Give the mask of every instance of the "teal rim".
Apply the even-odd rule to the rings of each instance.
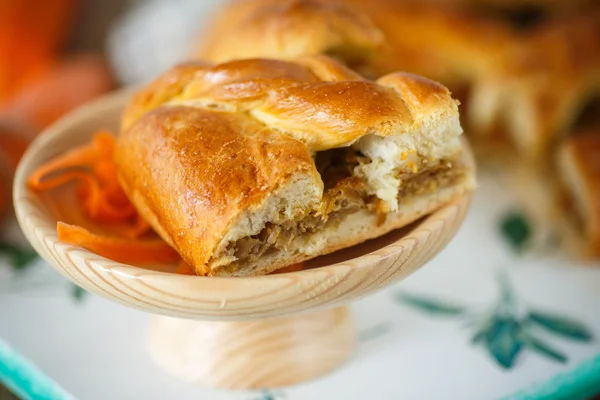
[[[10,390],[22,399],[30,400],[76,400],[73,396],[67,392],[27,359],[19,354],[5,342],[0,339],[0,381]],[[583,362],[572,370],[555,376],[549,380],[504,398],[506,400],[586,400],[600,393],[600,354],[593,358]]]
[[[20,398],[26,400],[73,400],[75,398],[58,385],[49,377],[32,363],[17,352],[5,342],[0,339],[0,381],[11,391]]]
[[[505,400],[586,400],[600,393],[600,354],[593,358],[583,362],[572,370],[555,376],[548,381],[535,385],[528,389],[519,392],[505,398]]]

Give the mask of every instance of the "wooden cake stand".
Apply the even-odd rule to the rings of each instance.
[[[56,230],[57,216],[50,205],[26,188],[26,179],[39,165],[77,145],[88,142],[93,133],[103,128],[118,132],[120,114],[129,97],[129,92],[121,92],[102,99],[76,111],[43,133],[31,146],[21,162],[15,178],[14,201],[18,219],[25,234],[37,252],[63,275],[84,289],[128,306],[154,314],[147,344],[152,357],[164,370],[182,379],[210,386],[241,389],[285,386],[321,376],[341,365],[354,350],[357,334],[347,303],[403,279],[426,263],[450,241],[463,220],[471,200],[469,194],[407,228],[355,247],[308,262],[302,271],[244,278],[199,277],[174,274],[175,266],[140,267],[115,262],[78,247],[58,242]]]

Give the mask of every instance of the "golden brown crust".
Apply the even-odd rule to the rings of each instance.
[[[337,0],[334,7],[321,0],[248,0],[244,2],[233,2],[224,7],[221,15],[227,22],[227,32],[216,31],[205,40],[213,48],[218,48],[219,61],[237,58],[241,55],[286,57],[287,52],[293,52],[294,56],[329,51],[300,40],[310,31],[323,29],[326,23],[325,15],[342,14],[340,7],[345,6],[369,20],[383,34],[383,43],[377,50],[357,63],[355,59],[367,50],[356,48],[348,54],[336,54],[340,59],[359,71],[377,76],[397,70],[409,71],[439,81],[456,91],[469,87],[473,98],[467,105],[465,120],[470,131],[489,142],[500,130],[503,141],[507,139],[528,159],[538,161],[548,154],[549,146],[569,129],[590,97],[600,91],[600,41],[597,34],[600,26],[600,7],[589,2],[581,11],[547,20],[535,28],[527,31],[516,31],[505,21],[486,18],[472,10],[435,6],[422,1],[368,0]],[[258,10],[296,9],[295,7],[310,9],[312,15],[322,15],[318,18],[301,20],[301,14],[285,13],[285,24],[278,25],[278,18],[284,15],[277,12],[254,12]],[[241,49],[236,43],[228,41],[228,37],[241,37],[248,33],[254,43]],[[225,16],[239,12],[244,15],[243,24]],[[517,0],[506,6],[522,2],[540,4],[555,0]],[[214,56],[211,52],[199,52],[195,56],[211,60]],[[445,5],[453,6],[458,0],[438,0]],[[562,6],[574,6],[576,2],[564,1]],[[253,26],[251,33],[246,30],[247,24]],[[278,26],[278,30],[271,30],[270,26]],[[272,47],[269,40],[278,43]],[[295,29],[287,29],[289,23]],[[327,41],[325,34],[320,40]]]
[[[120,135],[115,155],[121,183],[141,214],[167,242],[174,246],[188,263],[200,268],[204,266],[231,223],[245,210],[260,203],[293,174],[306,173],[320,180],[309,152],[301,143],[283,134],[272,131],[243,114],[223,113],[188,107],[170,107],[158,109],[145,115]]]
[[[134,98],[129,104],[123,115],[122,119],[121,130],[125,130],[148,111],[156,108],[182,93],[184,89],[193,79],[196,72],[201,68],[207,65],[200,62],[193,62],[176,66],[162,75],[143,90],[137,93]]]
[[[237,256],[225,252],[229,243],[259,234],[267,223],[305,217],[308,213],[317,211],[323,198],[323,183],[312,159],[313,152],[349,146],[364,136],[393,136],[397,141],[390,142],[398,152],[411,152],[432,162],[456,155],[460,130],[457,106],[445,86],[414,75],[402,73],[390,74],[373,83],[326,56],[301,58],[294,62],[263,59],[239,60],[214,66],[190,64],[174,68],[135,95],[123,116],[122,131],[117,143],[116,160],[120,179],[126,193],[150,225],[201,275],[232,273],[227,268]],[[264,270],[251,267],[238,273],[257,274]],[[377,143],[372,143],[369,148],[377,152]],[[468,185],[456,190],[469,190]]]
[[[249,0],[242,2],[232,2],[224,7],[216,19],[220,22],[203,37],[204,47],[193,55],[198,59],[220,62],[245,57],[273,57],[287,59],[306,55],[325,54],[333,55],[361,71],[377,76],[399,70],[411,72],[452,85],[488,71],[497,61],[503,47],[510,43],[510,32],[502,24],[478,20],[463,12],[445,10],[420,4],[389,0],[283,0]],[[357,18],[365,21],[360,26],[371,26],[364,31],[380,31],[378,40],[363,41],[367,46],[348,41],[341,49],[329,44],[343,32],[356,34],[356,25],[351,22]],[[290,10],[309,9],[313,19]],[[342,21],[335,29],[330,29],[331,20]],[[378,35],[363,34],[366,37]],[[316,36],[313,32],[323,33]]]
[[[457,116],[457,107],[447,88],[435,82],[409,74],[397,73],[382,77],[376,83],[366,80],[332,59],[322,56],[314,56],[291,62],[262,59],[237,60],[211,67],[191,64],[173,69],[136,95],[124,114],[122,129],[127,129],[140,115],[162,105],[191,105],[204,108],[219,109],[230,112],[245,112],[271,127],[287,133],[305,143],[312,152],[351,144],[368,133],[385,136],[419,129],[424,120],[451,118]]]
[[[383,41],[382,33],[359,11],[341,1],[335,0],[255,0],[232,2],[225,7],[221,13],[217,15],[213,24],[202,36],[206,38],[195,53],[202,59],[218,62],[255,57],[291,59],[306,55],[333,54],[341,53],[360,59],[364,59],[375,53]]]
[[[359,71],[366,71],[376,76],[398,69],[410,71],[442,82],[456,92],[464,90],[467,100],[462,114],[469,133],[495,154],[503,151],[513,157],[516,148],[522,161],[530,167],[545,168],[556,148],[556,144],[575,129],[582,110],[589,101],[600,96],[600,9],[594,1],[526,0],[440,0],[420,1],[370,0],[339,0],[369,19],[371,24],[383,34],[383,44],[378,51],[356,63],[356,54],[366,50],[355,48],[353,57],[345,58],[343,53],[337,56]],[[264,32],[259,29],[277,23],[272,13],[259,16],[247,11],[244,23],[253,25],[252,38],[254,45],[247,47],[247,55],[257,56],[268,50],[271,55],[286,56],[288,42],[295,54],[308,54],[309,46],[301,47],[302,28],[309,32],[324,23],[316,17],[297,29],[286,31],[286,41],[280,41],[278,46],[263,46]],[[483,9],[470,10],[432,7],[431,2],[446,5],[492,5],[495,10],[516,8],[524,4],[547,7],[545,20],[526,30],[515,30],[506,20],[485,18],[469,11],[479,12]],[[209,35],[208,42],[218,48],[220,60],[236,58],[239,48],[222,39],[228,35],[241,36],[244,32],[242,25],[231,19],[227,34]],[[246,0],[243,7],[266,7],[277,4],[278,0]],[[301,0],[305,7],[312,2],[312,13],[324,13],[322,1]],[[224,7],[223,15],[242,7],[240,2]],[[284,37],[283,26],[280,31],[270,31],[275,36]],[[595,116],[596,124],[600,126],[600,117]],[[286,18],[290,19],[295,16],[289,13]],[[564,12],[569,7],[573,13]],[[212,54],[203,53],[208,59]],[[296,2],[289,0],[288,5]]]

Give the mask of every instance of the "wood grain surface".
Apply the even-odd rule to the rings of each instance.
[[[152,358],[164,369],[178,378],[193,383],[213,387],[243,389],[269,388],[285,386],[316,378],[330,372],[348,359],[355,345],[356,333],[349,308],[345,306],[285,317],[229,322],[206,322],[159,316],[153,317],[148,340],[148,345]]]

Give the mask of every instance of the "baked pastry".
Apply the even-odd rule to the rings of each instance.
[[[209,28],[202,33],[202,39],[193,56],[199,59],[218,63],[238,59],[257,57],[293,60],[298,57],[323,54],[338,58],[355,67],[368,66],[371,58],[377,55],[383,45],[384,35],[362,12],[346,2],[335,0],[251,0],[230,2],[221,9],[214,18]]]
[[[461,119],[474,146],[485,161],[502,161],[512,183],[516,183],[526,204],[535,199],[532,209],[544,232],[559,227],[563,213],[556,208],[557,183],[553,155],[557,145],[574,131],[587,127],[600,126],[600,30],[599,6],[582,2],[563,2],[562,7],[581,6],[584,10],[571,13],[556,12],[554,16],[544,0],[532,0],[532,5],[545,11],[547,16],[526,29],[516,29],[512,20],[503,14],[490,17],[481,6],[468,10],[443,8],[420,2],[381,0],[336,0],[330,1],[308,0],[248,0],[244,2],[233,2],[223,8],[224,17],[240,9],[240,19],[221,18],[221,29],[208,31],[215,33],[203,40],[216,52],[198,52],[198,56],[211,60],[223,61],[236,58],[241,46],[231,45],[244,36],[252,45],[244,47],[245,55],[260,56],[267,54],[277,56],[328,53],[355,69],[374,77],[399,69],[416,73],[441,82],[452,90],[461,103]],[[343,7],[345,16],[356,15],[368,19],[362,26],[370,26],[381,33],[383,40],[372,40],[369,45],[357,46],[347,40],[344,53],[296,39],[306,36],[311,31],[328,32],[322,28],[325,18],[305,18],[306,24],[297,23],[297,9],[309,10],[312,16],[338,13]],[[522,2],[517,0],[496,8],[512,9]],[[340,23],[335,33],[338,38],[344,26]],[[475,0],[468,5],[479,6],[483,3]],[[455,5],[458,1],[450,0],[446,5]],[[319,38],[325,43],[326,35]]]
[[[409,71],[441,82],[454,88],[485,74],[496,64],[504,46],[511,43],[507,38],[509,31],[504,25],[488,21],[481,21],[462,12],[445,10],[416,3],[387,0],[247,0],[227,3],[216,16],[215,23],[203,32],[200,44],[193,55],[198,59],[220,62],[249,57],[269,57],[292,59],[300,56],[322,54],[333,56],[359,72],[375,77],[397,70]]]
[[[595,258],[600,257],[600,128],[577,134],[569,138],[561,144],[557,153],[557,166],[559,182],[558,201],[560,219],[561,237],[570,249],[583,258]]]
[[[517,149],[524,158],[538,162],[547,156],[551,145],[572,126],[600,85],[600,39],[597,34],[600,23],[600,7],[591,6],[578,13],[552,18],[526,31],[515,30],[507,20],[482,17],[482,13],[433,6],[420,2],[384,0],[248,0],[243,2],[232,2],[224,7],[213,28],[207,31],[195,56],[201,59],[219,62],[245,57],[277,57],[286,58],[317,54],[331,54],[354,69],[373,78],[397,70],[409,71],[441,82],[452,90],[463,104],[461,115],[470,135],[478,142],[497,148],[507,149],[506,143]]]
[[[393,73],[382,77],[375,82],[367,80],[331,58],[316,56],[290,61],[259,59],[240,60],[213,66],[200,63],[191,63],[174,68],[135,95],[125,112],[115,155],[120,182],[131,201],[160,236],[180,253],[184,260],[200,275],[241,276],[266,274],[282,267],[357,244],[408,224],[472,190],[474,186],[473,162],[462,144],[457,105],[444,86],[421,77],[405,73]]]
[[[519,151],[524,158],[537,162],[545,162],[554,144],[571,131],[586,125],[600,125],[600,117],[598,99],[600,91],[600,8],[596,7],[583,14],[555,20],[539,27],[523,36],[511,49],[504,63],[498,64],[493,72],[473,86],[465,114],[471,134],[487,137],[491,136],[500,129]]]

